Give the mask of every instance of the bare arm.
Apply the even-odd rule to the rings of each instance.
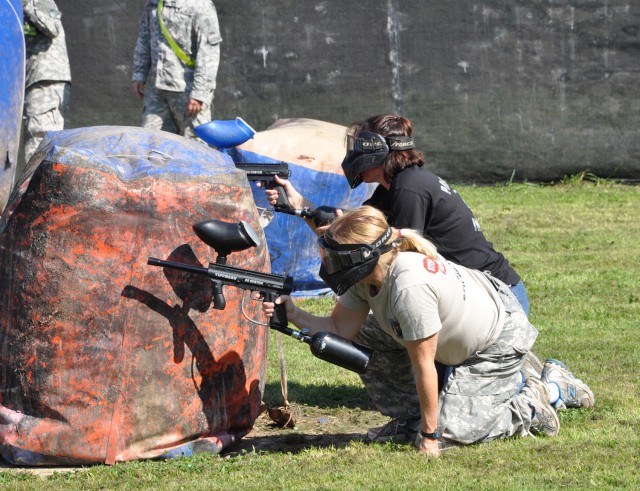
[[[367,316],[368,312],[348,309],[339,303],[336,304],[332,312],[329,316],[317,316],[305,311],[299,307],[295,305],[289,296],[279,296],[275,302],[279,304],[284,303],[285,305],[287,318],[290,322],[300,329],[308,329],[311,335],[319,331],[330,332],[351,340],[355,338]],[[272,317],[274,310],[274,303],[270,302],[263,302],[263,311],[267,317]]]
[[[407,342],[407,349],[415,375],[417,392],[420,402],[422,431],[429,433],[437,431],[438,417],[438,379],[435,364],[435,356],[437,345],[438,335],[436,332],[432,337]],[[437,457],[440,453],[438,445],[438,440],[423,438],[419,435],[416,444],[420,453]]]

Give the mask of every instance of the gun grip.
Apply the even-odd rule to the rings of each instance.
[[[226,306],[226,300],[224,296],[222,283],[216,281],[212,281],[212,292],[213,308],[217,310],[224,310]]]
[[[288,321],[286,314],[286,309],[284,304],[276,304],[273,316],[272,316],[270,321],[270,325],[274,326],[287,327]]]
[[[276,202],[274,206],[275,209],[278,209],[278,207],[282,207],[291,208],[288,198],[284,189],[281,185],[277,184],[273,179],[267,186],[268,189],[276,189],[278,193],[278,197]]]
[[[276,295],[272,293],[265,293],[264,297],[264,301],[273,302],[275,307],[274,312],[271,318],[269,323],[270,327],[281,328],[286,328],[288,325],[288,320],[286,314],[286,309],[284,304],[275,304]]]

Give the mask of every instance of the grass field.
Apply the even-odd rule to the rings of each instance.
[[[411,445],[364,445],[360,440],[368,427],[387,421],[372,409],[357,375],[321,362],[309,354],[308,347],[289,338],[283,340],[286,353],[289,394],[298,427],[294,429],[273,429],[263,417],[256,422],[256,432],[247,437],[237,451],[226,456],[203,455],[170,461],[140,462],[85,468],[44,477],[11,471],[0,472],[0,489],[287,489],[394,489],[640,489],[640,246],[640,188],[596,180],[572,179],[555,186],[516,184],[500,187],[457,187],[482,224],[487,236],[510,260],[527,285],[531,306],[531,322],[541,331],[534,350],[542,357],[551,356],[564,360],[596,393],[595,409],[561,412],[561,431],[557,437],[513,439],[449,450],[437,461],[418,456]],[[265,400],[275,406],[282,402],[277,353],[272,343]],[[331,309],[332,299],[303,300],[307,308],[323,313]]]

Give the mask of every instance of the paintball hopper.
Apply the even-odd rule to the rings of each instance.
[[[208,144],[213,146],[224,152],[229,148],[237,146],[251,139],[255,135],[256,131],[250,126],[239,116],[234,120],[215,120],[198,126],[194,128],[195,134]]]
[[[226,260],[226,256],[233,252],[241,251],[261,244],[260,239],[248,223],[242,221],[235,223],[230,223],[217,220],[208,220],[196,224],[192,227],[195,233],[203,242],[211,247],[218,253],[217,262],[223,264]]]

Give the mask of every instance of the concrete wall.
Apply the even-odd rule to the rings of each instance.
[[[260,131],[279,118],[306,117],[344,124],[379,113],[398,111],[414,121],[416,139],[434,170],[447,179],[492,182],[511,178],[548,181],[587,170],[602,176],[640,179],[640,0],[506,0],[468,1],[362,0],[280,1],[216,0],[223,35],[222,58],[214,104],[215,119],[242,117]],[[109,124],[138,125],[141,105],[130,93],[131,59],[143,0],[58,0],[67,34],[74,79],[69,127]]]

